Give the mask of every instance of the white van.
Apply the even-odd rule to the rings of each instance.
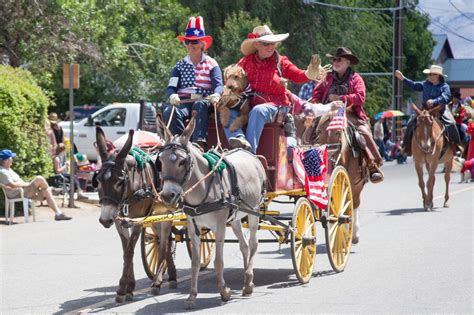
[[[151,103],[147,103],[143,102],[142,104],[138,103],[114,103],[103,108],[95,112],[88,117],[74,123],[74,144],[77,151],[81,153],[86,154],[89,160],[94,161],[97,159],[97,152],[94,146],[96,139],[96,126],[99,125],[105,133],[107,139],[113,141],[125,134],[131,129],[135,130],[139,129],[156,132],[156,107]],[[70,137],[70,122],[60,122],[60,125],[63,129],[65,136]],[[140,110],[143,106],[143,118],[140,117]]]

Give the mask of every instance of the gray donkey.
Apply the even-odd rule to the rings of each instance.
[[[217,284],[223,302],[230,300],[230,290],[226,285],[223,274],[224,267],[223,258],[223,248],[226,230],[226,223],[229,222],[239,241],[244,263],[244,285],[242,295],[247,296],[251,295],[253,291],[253,260],[258,247],[257,232],[259,219],[257,215],[265,194],[266,176],[265,169],[257,157],[251,153],[240,149],[230,151],[225,153],[226,168],[219,173],[215,173],[201,181],[209,172],[210,168],[207,160],[203,157],[202,152],[189,141],[195,126],[195,119],[193,115],[182,135],[173,137],[165,127],[165,137],[166,143],[161,152],[159,158],[161,166],[163,185],[160,195],[165,205],[177,209],[183,209],[187,216],[187,226],[192,244],[192,273],[190,293],[185,303],[186,308],[194,308],[198,290],[198,275],[200,267],[200,230],[207,228],[215,232],[216,254],[214,265],[217,276]],[[248,215],[250,235],[249,241],[244,237],[241,220]]]

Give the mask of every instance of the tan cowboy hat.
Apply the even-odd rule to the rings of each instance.
[[[50,123],[57,124],[59,119],[57,113],[53,112],[52,112],[48,115],[48,119]]]
[[[337,58],[345,58],[349,60],[351,65],[355,65],[358,64],[359,61],[357,57],[353,54],[351,50],[345,47],[338,47],[334,55],[327,53],[326,56],[327,57],[332,59]]]
[[[281,34],[274,34],[266,24],[262,26],[258,26],[253,29],[253,32],[248,34],[248,38],[243,41],[241,45],[241,51],[244,55],[248,55],[252,54],[256,52],[256,48],[254,46],[254,42],[275,43],[281,42],[289,37],[289,33]]]
[[[444,75],[443,72],[443,68],[441,66],[435,65],[431,65],[429,69],[425,69],[424,68],[423,73],[428,74],[437,74],[446,78],[447,78],[447,75]]]

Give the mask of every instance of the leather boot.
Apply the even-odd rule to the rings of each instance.
[[[379,168],[379,167],[374,164],[370,166],[369,165],[370,181],[375,184],[381,182],[384,180],[384,176],[382,172]]]

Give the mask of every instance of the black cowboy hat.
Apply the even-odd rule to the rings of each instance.
[[[328,57],[332,59],[334,58],[338,58],[342,57],[348,59],[352,65],[354,65],[358,64],[359,61],[357,57],[354,55],[353,54],[351,50],[345,47],[338,47],[336,51],[335,55],[330,54],[326,54],[326,57]]]

